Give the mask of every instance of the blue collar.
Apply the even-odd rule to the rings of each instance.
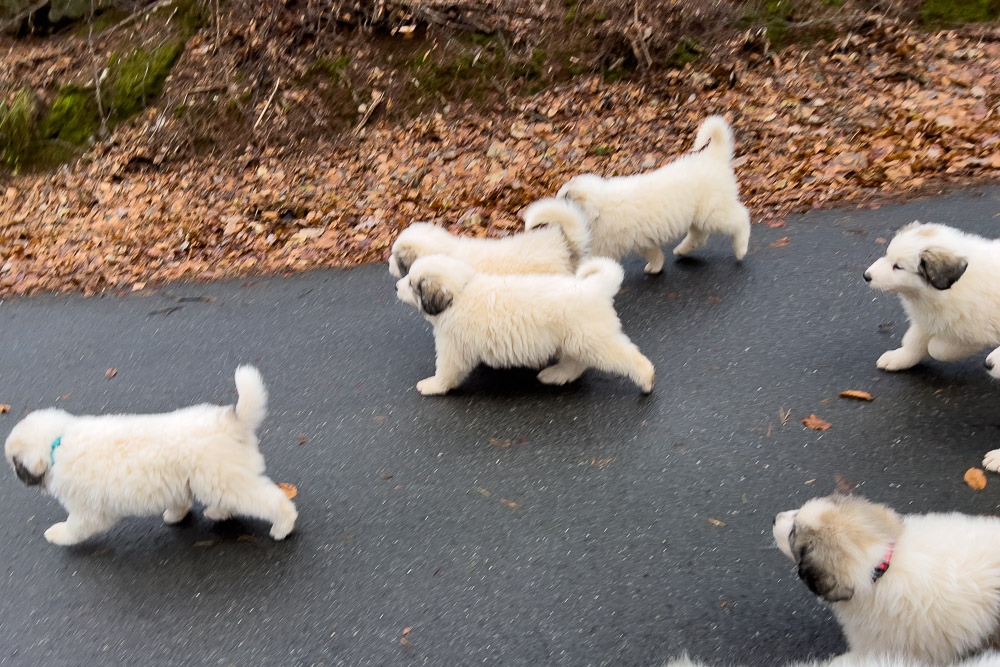
[[[61,435],[53,441],[51,446],[50,457],[51,464],[54,465],[54,455],[56,448],[60,446],[61,442]]]

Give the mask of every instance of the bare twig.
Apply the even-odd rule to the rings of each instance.
[[[365,112],[353,131],[356,135],[361,130],[368,121],[375,109],[384,98],[385,94],[381,91],[377,91],[377,93],[368,105]]]
[[[270,96],[264,106],[257,120],[254,124],[253,129],[256,130],[270,106],[278,90],[281,80],[280,76],[276,82],[275,86]]]
[[[102,36],[108,36],[116,30],[133,22],[147,15],[164,6],[169,4],[172,0],[158,0],[158,2],[139,12],[133,14],[103,32]]]

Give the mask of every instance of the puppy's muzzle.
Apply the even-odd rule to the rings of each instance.
[[[863,277],[866,282],[871,282],[872,278],[870,272],[866,270],[863,274]]]
[[[987,370],[993,370],[994,366],[994,362],[989,358],[987,358],[984,362],[984,366],[985,366]]]
[[[26,486],[33,486],[40,485],[44,479],[44,473],[40,475],[33,474],[20,460],[15,459],[13,462],[16,475]]]

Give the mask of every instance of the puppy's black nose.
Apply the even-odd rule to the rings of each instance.
[[[992,370],[994,368],[994,364],[992,360],[988,358],[983,362],[985,366],[988,370]]]
[[[872,278],[869,272],[865,271],[863,275],[863,277],[866,282],[871,282]]]
[[[777,518],[776,516],[772,518],[772,526],[776,525],[776,518]]]

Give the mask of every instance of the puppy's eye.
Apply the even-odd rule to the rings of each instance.
[[[897,264],[893,264],[892,268],[894,271],[897,270],[902,270],[902,268],[901,266]]]
[[[793,543],[796,533],[796,528],[794,524],[790,530],[789,535],[789,543]]]

